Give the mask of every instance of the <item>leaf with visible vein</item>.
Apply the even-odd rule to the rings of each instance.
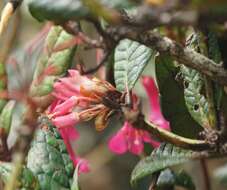
[[[132,89],[143,70],[148,63],[151,58],[151,56],[155,56],[155,51],[143,45],[139,44],[140,43],[127,39],[125,39],[121,41],[117,47],[116,46],[114,58],[115,59],[114,72],[115,83],[118,90],[123,92],[127,89]]]
[[[197,71],[193,69],[187,67],[183,65],[181,65],[181,73],[183,77],[184,83],[184,94],[185,102],[189,112],[194,119],[203,127],[208,128],[214,127],[215,125],[214,114],[215,114],[206,97],[202,93],[205,84],[204,81],[204,77]],[[190,37],[188,41],[188,48],[192,48],[198,51],[199,47],[199,38],[198,34],[193,33]]]
[[[197,137],[198,132],[202,130],[202,129],[194,120],[191,116],[185,104],[184,95],[184,90],[182,86],[177,82],[176,77],[179,70],[174,64],[172,57],[162,55],[156,58],[156,63],[155,67],[156,71],[156,77],[158,84],[159,90],[161,95],[160,95],[162,111],[166,119],[170,122],[171,130],[172,132],[185,137],[192,138]]]
[[[134,169],[131,176],[131,182],[132,184],[139,180],[140,179],[148,175],[150,175],[167,167],[173,166],[179,164],[189,161],[193,159],[200,158],[201,156],[200,152],[196,152],[188,150],[182,149],[173,145],[169,144],[162,144],[159,148],[155,149],[151,154],[151,155],[145,158],[140,161],[139,162]]]
[[[53,189],[70,190],[70,182],[73,176],[73,172],[74,168],[73,164],[68,154],[64,143],[59,134],[57,130],[50,122],[47,118],[42,118],[42,126],[45,126],[41,129],[38,129],[34,140],[28,154],[27,161],[27,166],[37,177],[41,187],[41,190]]]

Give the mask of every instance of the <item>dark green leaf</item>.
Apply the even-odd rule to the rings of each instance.
[[[140,161],[139,162],[134,169],[131,176],[131,182],[134,183],[138,180],[148,175],[152,175],[154,173],[164,169],[167,167],[173,166],[179,164],[181,164],[188,161],[192,159],[198,158],[200,157],[200,153],[199,152],[195,152],[188,150],[182,149],[174,146],[170,144],[162,144],[161,146],[153,151],[151,155],[145,158]]]
[[[183,87],[176,81],[176,76],[178,72],[178,70],[174,65],[173,61],[170,57],[166,56],[163,56],[156,58],[156,72],[157,80],[161,96],[161,104],[163,113],[166,119],[170,122],[171,130],[175,133],[179,135],[181,135],[185,137],[193,138],[197,137],[198,132],[202,129],[192,118],[187,109],[184,99]]]
[[[61,190],[66,189],[64,190],[70,189],[70,181],[73,176],[73,171],[74,169],[73,164],[68,155],[64,143],[56,129],[52,126],[45,120],[42,122],[47,124],[43,129],[39,129],[36,135],[36,137],[28,154],[27,163],[27,167],[37,176],[42,190],[48,190],[46,189],[55,190]]]
[[[222,57],[220,49],[218,42],[217,34],[212,31],[210,31],[208,35],[208,46],[209,58],[210,58],[216,62],[218,64],[220,64],[222,61]],[[219,111],[221,104],[221,100],[224,93],[223,92],[223,87],[220,85],[216,83],[215,85],[214,83],[214,99],[216,107]]]
[[[91,13],[86,5],[85,7],[83,3],[88,1],[78,0],[57,0],[59,1],[51,0],[30,0],[28,5],[31,13],[35,18],[41,21],[47,20],[58,21],[77,20],[85,17],[91,15]],[[110,8],[126,8],[131,4],[129,0],[101,0],[100,3],[104,6],[106,6]],[[94,11],[93,9],[93,13],[98,11],[99,10]],[[93,4],[93,6],[94,6],[98,3]],[[94,9],[97,7],[92,7]]]
[[[165,169],[165,170],[161,172],[157,180],[156,186],[157,188],[157,190],[168,189],[173,189],[173,188],[175,184],[175,173],[169,169]]]
[[[114,74],[115,82],[117,89],[121,91],[125,91],[128,87],[129,90],[133,88],[136,82],[140,75],[152,56],[155,56],[155,52],[153,51],[149,48],[134,41],[132,41],[128,39],[123,39],[125,40],[120,41],[119,45],[117,46],[115,50],[115,54],[114,59],[115,57]]]
[[[196,189],[191,177],[184,171],[179,171],[181,172],[175,173],[176,179],[174,180],[176,180],[175,184],[179,186],[184,187],[189,190],[194,190]]]
[[[185,188],[186,189],[191,190],[195,190],[195,186],[190,176],[184,171],[177,172],[173,171],[168,168],[168,169],[163,170],[158,177],[156,185],[157,189],[158,190],[168,190],[172,189],[176,186],[180,186]]]

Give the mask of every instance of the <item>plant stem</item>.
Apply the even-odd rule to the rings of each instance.
[[[211,148],[209,144],[204,140],[199,140],[186,138],[173,133],[165,130],[160,127],[157,126],[145,119],[144,124],[145,128],[146,126],[145,130],[148,130],[153,135],[157,137],[166,142],[173,144],[182,148],[196,150],[207,150]]]
[[[204,182],[205,186],[204,190],[211,190],[211,187],[209,175],[207,167],[207,164],[205,159],[201,159],[200,162],[203,174]]]

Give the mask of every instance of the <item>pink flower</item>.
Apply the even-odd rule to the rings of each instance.
[[[148,143],[152,145],[153,147],[157,147],[161,144],[160,143],[152,139],[150,135],[147,131],[133,127],[128,121],[126,121],[121,129],[110,139],[109,143],[109,147],[111,151],[118,154],[122,154],[128,151],[134,154],[138,155],[142,153],[144,148],[144,143]],[[149,77],[143,77],[142,82],[148,96],[150,107],[149,120],[153,123],[164,129],[169,130],[170,130],[169,122],[165,120],[161,112],[160,104],[159,99],[159,95],[158,90],[153,79]],[[136,99],[134,99],[134,107],[137,103]],[[132,108],[132,111],[136,112],[136,108]]]
[[[73,126],[68,126],[70,127],[62,127],[58,128],[60,134],[65,144],[69,155],[71,160],[73,161],[74,167],[76,167],[79,163],[79,173],[85,173],[90,171],[89,166],[87,161],[76,156],[72,146],[71,143],[73,141],[77,140],[79,138],[79,134]]]
[[[159,144],[156,141],[152,140],[148,132],[144,130],[135,128],[128,122],[126,121],[123,126],[110,140],[108,145],[111,151],[117,154],[122,154],[127,152],[128,151],[134,154],[138,155],[142,153],[144,148],[144,142],[148,143],[155,147]]]
[[[69,70],[69,76],[64,78],[59,79],[54,85],[54,89],[53,94],[56,99],[52,103],[47,110],[47,115],[55,126],[57,127],[63,139],[70,157],[74,164],[74,166],[79,166],[79,172],[89,172],[89,167],[87,161],[76,156],[74,151],[70,143],[78,139],[79,135],[74,127],[78,122],[82,121],[86,121],[94,118],[97,131],[98,130],[102,130],[106,126],[108,118],[112,111],[112,108],[107,107],[103,102],[109,101],[105,99],[109,95],[115,95],[113,98],[120,97],[121,93],[118,92],[112,85],[105,81],[100,80],[96,78],[90,78],[82,75],[76,70]]]
[[[145,89],[149,99],[150,108],[149,121],[153,123],[164,129],[169,130],[170,130],[170,126],[168,121],[166,120],[162,114],[161,109],[159,98],[159,94],[158,89],[153,78],[147,76],[143,76],[142,81],[143,85]]]
[[[112,110],[103,103],[103,99],[112,93],[118,96],[122,95],[111,85],[111,84],[105,81],[80,75],[80,73],[76,70],[69,70],[69,76],[64,78],[59,79],[54,85],[54,89],[53,94],[56,98],[56,101],[52,103],[48,110],[48,116],[57,127],[63,127],[72,126],[76,124],[81,121],[86,121],[95,118],[96,120],[95,124],[98,130],[102,130],[106,126],[108,118]]]

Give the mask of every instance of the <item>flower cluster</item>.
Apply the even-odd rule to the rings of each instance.
[[[96,78],[90,78],[83,76],[76,70],[69,70],[69,76],[64,78],[59,79],[54,85],[54,89],[53,94],[56,98],[54,102],[50,105],[47,111],[47,115],[58,129],[66,145],[70,157],[73,161],[75,166],[80,162],[80,172],[85,172],[89,171],[89,168],[87,162],[77,157],[74,152],[70,142],[75,141],[80,136],[74,127],[78,122],[92,120],[90,119],[95,119],[95,125],[97,130],[101,130],[105,128],[109,117],[115,109],[109,107],[104,104],[109,102],[113,104],[115,100],[119,99],[121,95],[111,84],[105,81],[102,81]],[[112,96],[113,102],[111,99]]]
[[[152,139],[149,133],[143,129],[139,129],[135,127],[127,121],[126,120],[123,126],[117,133],[117,134],[112,137],[109,142],[109,149],[118,154],[122,154],[128,151],[134,154],[138,155],[142,153],[144,148],[144,142],[150,144],[154,147],[158,147],[160,143]],[[150,77],[143,77],[142,79],[142,83],[146,91],[148,98],[150,106],[149,120],[153,123],[162,128],[168,130],[170,130],[169,122],[165,120],[165,119],[162,114],[160,106],[158,89],[157,88],[155,84],[155,81]]]
[[[80,162],[80,172],[85,172],[89,171],[89,167],[87,161],[76,156],[71,144],[71,142],[78,139],[79,135],[74,126],[79,122],[94,119],[96,128],[97,130],[101,130],[106,127],[108,119],[113,112],[121,109],[120,104],[124,96],[119,92],[108,82],[94,78],[90,78],[85,76],[81,76],[79,72],[75,70],[69,70],[69,76],[61,79],[55,83],[53,94],[56,99],[48,109],[47,114],[59,131],[66,145],[69,154],[74,163],[75,167]],[[144,143],[148,143],[152,146],[155,147],[159,146],[159,142],[155,141],[145,129],[141,129],[136,126],[126,117],[123,127],[108,141],[109,149],[115,153],[122,154],[128,151],[134,154],[138,155],[142,153],[144,148]],[[150,106],[149,120],[160,127],[170,130],[169,122],[165,120],[161,112],[159,98],[158,90],[153,79],[149,77],[142,77],[142,83],[148,96]],[[138,97],[134,94],[133,96],[131,112],[136,113],[139,111],[138,106]]]
[[[58,127],[62,127],[73,126],[81,121],[87,121],[95,118],[96,130],[102,130],[106,126],[108,118],[112,114],[112,109],[104,104],[105,97],[107,97],[111,94],[113,96],[120,96],[121,94],[109,83],[105,81],[102,81],[96,78],[89,78],[85,76],[81,76],[77,70],[69,70],[69,76],[61,79],[55,83],[53,95],[58,99],[52,104],[49,110],[49,116],[54,124]]]

